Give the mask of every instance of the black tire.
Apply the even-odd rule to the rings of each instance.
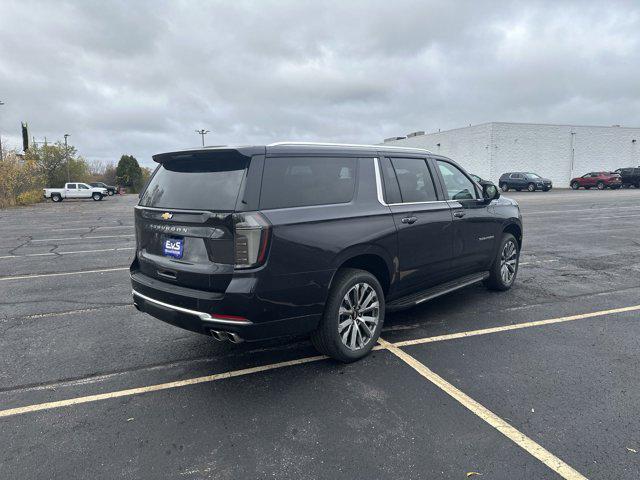
[[[507,183],[504,183],[500,185],[500,187],[503,192],[507,192],[509,191],[509,187]]]
[[[92,194],[92,198],[94,201],[98,201],[102,200],[103,195],[97,192],[96,192]]]
[[[111,190],[108,190],[108,196],[112,196],[115,195],[115,192]]]
[[[528,183],[527,190],[530,192],[534,192],[536,191],[536,187],[535,184],[531,183],[529,185]]]
[[[52,194],[51,196],[51,200],[54,202],[61,202],[62,200],[62,198],[60,194]]]
[[[367,355],[375,345],[379,337],[384,322],[385,310],[385,302],[383,290],[377,278],[369,272],[357,269],[345,268],[338,271],[333,280],[325,306],[323,316],[316,330],[311,335],[312,343],[319,352],[341,362],[348,363],[353,362]],[[363,323],[354,321],[351,315],[344,313],[340,315],[340,307],[345,303],[347,295],[355,286],[363,284],[369,286],[375,293],[377,300],[378,321],[369,338],[365,342],[361,332],[366,330],[358,325]],[[353,343],[354,329],[350,324],[344,328],[342,337],[339,332],[339,325],[342,317],[342,323],[351,320],[363,341],[362,347],[357,349],[351,349],[344,344],[342,338],[346,335],[346,342]]]
[[[598,190],[604,190],[606,187],[604,183],[602,182],[597,182],[596,186]]]
[[[572,182],[570,186],[571,186],[572,189],[577,190],[581,187],[580,186],[578,182],[576,181],[577,182]]]
[[[493,263],[490,270],[490,274],[489,278],[485,280],[485,284],[489,289],[499,291],[505,291],[510,289],[515,281],[517,275],[519,263],[520,247],[515,237],[509,233],[504,233],[500,243],[500,245]],[[502,274],[503,258],[503,253],[506,247],[510,242],[515,248],[515,262],[513,266],[512,276],[506,281]]]

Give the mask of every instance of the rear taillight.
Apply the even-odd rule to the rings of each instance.
[[[235,234],[235,269],[241,269],[254,268],[263,264],[266,259],[271,230],[271,226],[264,216],[256,212],[234,214]]]

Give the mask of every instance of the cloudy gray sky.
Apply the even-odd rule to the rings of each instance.
[[[200,144],[196,128],[208,128],[207,144],[262,143],[285,139],[378,143],[385,137],[420,130],[433,131],[489,121],[511,121],[640,126],[640,1],[512,2],[464,1],[264,1],[49,1],[3,0],[0,5],[0,101],[0,133],[9,144],[18,145],[20,121],[28,121],[32,135],[57,141],[67,131],[80,152],[88,159],[115,160],[127,152],[149,165],[152,153]]]

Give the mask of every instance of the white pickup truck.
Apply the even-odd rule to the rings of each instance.
[[[80,199],[85,198],[91,198],[95,201],[101,200],[104,196],[108,195],[107,189],[100,187],[93,187],[85,183],[66,183],[64,188],[44,188],[44,198],[51,198],[52,201],[59,202],[65,199],[71,199],[76,198]]]

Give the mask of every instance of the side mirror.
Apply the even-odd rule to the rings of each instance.
[[[487,181],[482,181],[481,184],[483,192],[483,196],[485,200],[489,201],[500,198],[500,193],[496,185],[491,182]]]

